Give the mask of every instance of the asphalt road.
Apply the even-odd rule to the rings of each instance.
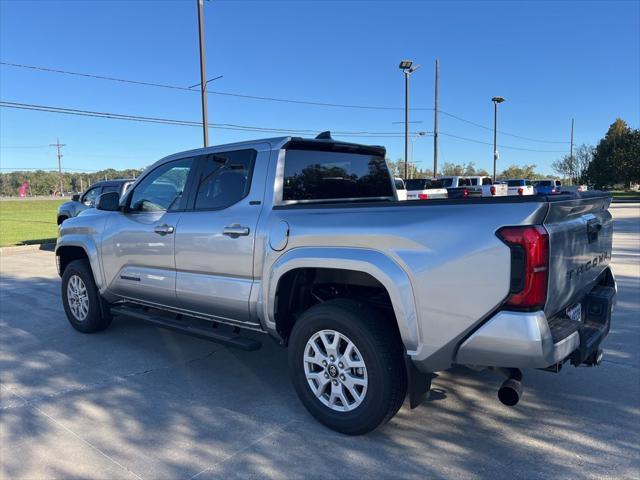
[[[640,204],[617,204],[611,207],[616,219],[613,264],[619,287],[618,303],[605,347],[605,360],[599,368],[566,368],[559,374],[526,370],[524,399],[515,409],[502,406],[495,397],[501,379],[494,374],[457,368],[435,378],[431,400],[412,412],[406,405],[391,422],[371,434],[353,438],[334,433],[315,422],[300,404],[288,380],[285,352],[267,339],[262,350],[250,353],[233,350],[130,320],[117,319],[109,330],[88,337],[68,326],[60,301],[58,280],[52,252],[18,250],[1,252],[0,315],[0,478],[202,479],[211,478],[510,478],[640,478]]]

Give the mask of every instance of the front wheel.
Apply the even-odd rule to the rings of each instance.
[[[65,268],[62,278],[61,292],[64,309],[68,320],[75,329],[84,333],[93,333],[107,328],[111,322],[111,315],[102,309],[99,295],[88,260],[74,260]]]
[[[289,368],[294,386],[302,403],[316,419],[333,430],[352,435],[364,434],[384,423],[394,416],[402,405],[407,389],[407,379],[403,358],[403,347],[395,326],[376,311],[364,304],[351,300],[337,299],[314,306],[302,314],[294,326],[290,339],[288,357]]]

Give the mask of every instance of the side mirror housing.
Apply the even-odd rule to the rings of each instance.
[[[76,202],[79,201],[80,197],[80,194],[73,194],[71,198],[71,200]]]
[[[116,211],[120,210],[120,196],[118,192],[107,192],[99,196],[96,205],[97,210],[112,211]]]

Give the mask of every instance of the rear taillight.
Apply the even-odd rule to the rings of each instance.
[[[519,187],[518,190],[518,195],[523,195],[524,189],[521,187]]]
[[[495,186],[491,186],[490,189],[490,194],[493,196],[497,195],[496,194],[496,188]]]
[[[469,193],[467,188],[466,187],[463,191],[463,198],[468,198]]]
[[[429,199],[429,198],[428,194],[421,193],[417,195],[420,200],[425,200]]]
[[[510,294],[505,304],[508,307],[519,309],[535,309],[544,307],[546,300],[548,279],[549,247],[548,232],[541,226],[527,226],[523,227],[507,227],[500,229],[497,233],[498,237],[511,248],[511,271]]]
[[[556,193],[556,188],[552,188],[551,191],[552,194]]]

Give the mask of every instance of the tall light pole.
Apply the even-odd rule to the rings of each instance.
[[[434,156],[433,175],[435,179],[437,177],[438,161],[438,95],[439,73],[439,59],[435,59],[435,84],[434,107],[434,141],[433,145],[434,149]]]
[[[496,168],[498,156],[497,145],[497,118],[498,104],[504,102],[505,98],[497,96],[492,98],[492,102],[494,103],[494,124],[493,147],[493,181],[495,184],[496,178]]]
[[[198,8],[199,43],[200,59],[200,66],[201,80],[200,85],[201,93],[202,111],[203,137],[204,147],[208,147],[208,119],[207,106],[206,87],[207,83],[206,78],[205,43],[204,30],[204,24],[203,26],[204,19],[203,4],[204,0],[196,0]]]
[[[408,154],[409,132],[409,76],[418,69],[420,65],[413,66],[413,62],[408,60],[404,60],[400,62],[399,67],[403,71],[405,78],[405,136],[404,157],[405,161],[404,170],[404,179],[408,179]]]

